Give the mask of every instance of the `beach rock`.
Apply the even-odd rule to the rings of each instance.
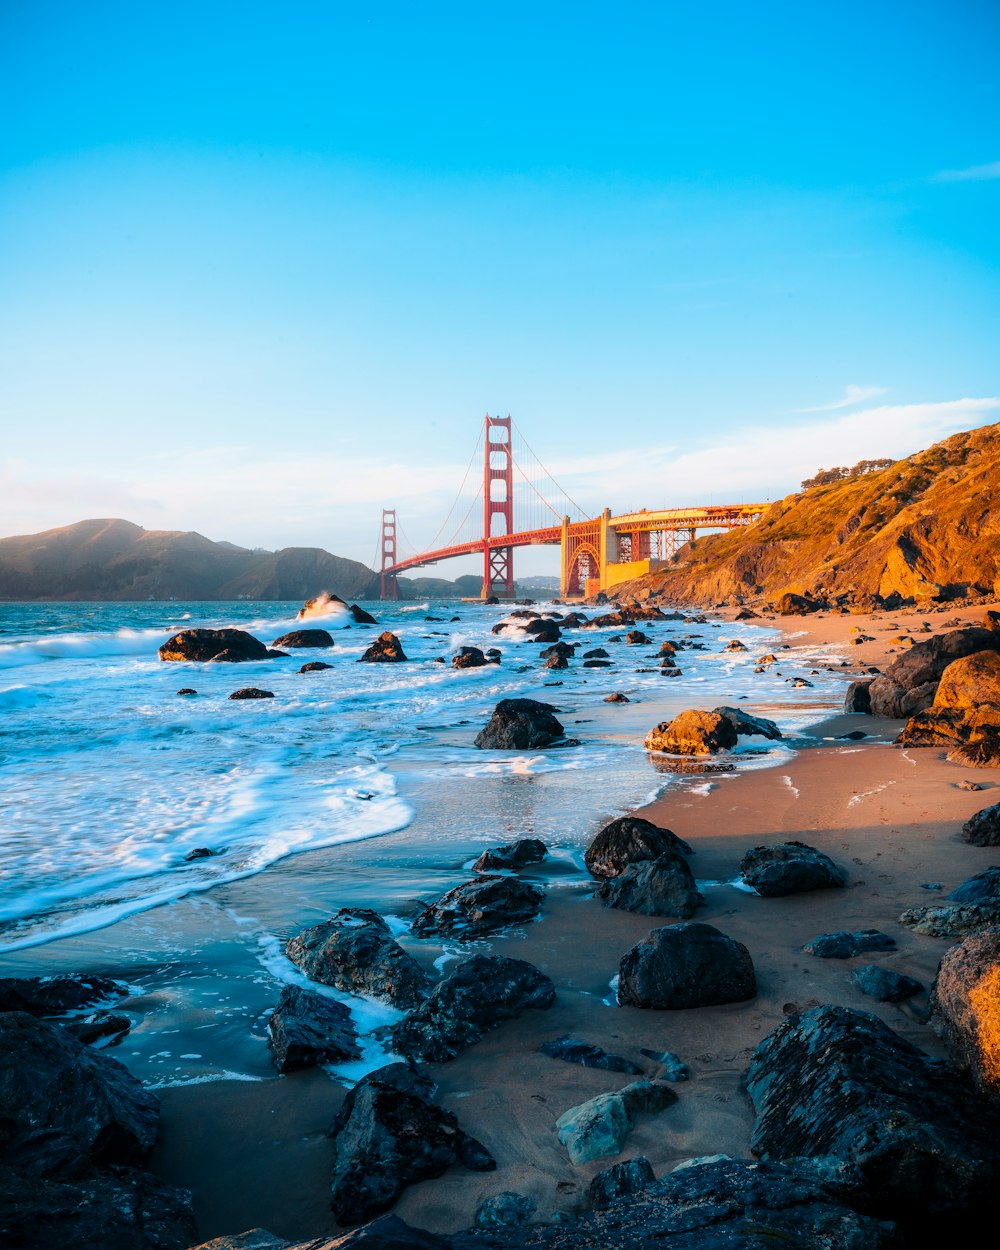
[[[197,691],[192,688],[184,687],[177,691],[177,696],[193,696],[197,695]]]
[[[959,744],[948,753],[947,758],[950,762],[957,762],[971,767],[984,768],[1000,768],[1000,726],[977,731],[973,730],[969,741]],[[978,717],[988,709],[980,708],[972,715]],[[1000,708],[996,711],[1000,716]]]
[[[438,1062],[449,1060],[506,1020],[520,1016],[525,1009],[548,1009],[556,999],[553,982],[530,963],[497,955],[475,955],[463,961],[447,976],[435,986],[427,1001],[394,1027],[392,1034],[394,1050],[414,1058]]]
[[[327,648],[335,646],[333,636],[325,629],[304,629],[289,632],[275,639],[271,644],[273,648]]]
[[[689,1070],[687,1066],[678,1055],[670,1051],[658,1051],[648,1048],[640,1048],[640,1053],[654,1061],[662,1070],[656,1074],[659,1079],[675,1082],[686,1081],[689,1077]]]
[[[954,660],[986,650],[1000,650],[1000,632],[973,627],[953,630],[916,643],[896,659],[870,685],[871,710],[876,715],[901,719],[932,705],[942,673]]]
[[[669,852],[652,860],[643,860],[629,864],[621,874],[602,883],[596,893],[610,907],[639,914],[689,919],[703,901],[688,863],[681,855]]]
[[[605,669],[612,666],[611,660],[604,660],[594,659],[584,661],[582,667],[589,669]],[[647,671],[645,670],[636,670],[639,671]]]
[[[339,614],[340,609],[347,608],[346,602],[337,595],[326,591],[322,592],[316,596],[307,600],[303,606],[296,614],[296,619],[306,619],[312,616],[329,614],[330,609],[336,609]]]
[[[529,621],[522,626],[523,631],[531,641],[540,644],[550,644],[558,642],[561,636],[560,627],[555,621],[539,617]]]
[[[625,641],[627,645],[647,645],[652,641],[647,634],[639,630],[632,630],[627,633],[625,637]]]
[[[753,848],[744,855],[740,867],[742,881],[764,897],[778,897],[826,888],[844,888],[847,883],[847,874],[823,853],[795,840],[781,844]]]
[[[870,688],[875,678],[866,678],[853,681],[848,687],[845,698],[844,709],[845,713],[853,713],[870,714],[872,710],[871,703]]]
[[[627,703],[631,701],[623,692],[614,692],[604,697],[603,701],[609,703]]]
[[[740,639],[731,639],[728,643],[724,650],[727,652],[744,652],[748,650],[745,644]]]
[[[609,654],[605,648],[601,647],[596,647],[583,652],[583,659],[587,660],[598,659],[609,659]]]
[[[660,751],[665,753],[683,755],[714,754],[721,750],[732,748],[737,744],[737,733],[730,720],[718,713],[692,709],[681,712],[669,722],[661,722],[648,733],[644,744],[647,750]]]
[[[349,610],[353,619],[355,624],[372,625],[376,625],[379,623],[375,617],[357,604],[349,604]]]
[[[566,1147],[571,1163],[578,1166],[597,1158],[620,1153],[625,1139],[639,1113],[661,1111],[678,1100],[676,1093],[666,1084],[650,1081],[637,1081],[618,1091],[599,1095],[564,1112],[556,1122],[560,1142]]]
[[[84,1045],[91,1046],[111,1038],[119,1038],[131,1030],[132,1022],[129,1017],[118,1013],[98,1011],[79,1019],[60,1022],[61,1026]]]
[[[226,650],[234,662],[266,659],[268,650],[265,644],[246,632],[238,629],[205,629],[195,628],[180,631],[159,647],[158,653],[160,661],[184,661],[207,662]]]
[[[616,819],[602,828],[589,845],[584,856],[585,866],[593,877],[606,879],[618,876],[632,863],[645,860],[652,860],[664,855],[693,854],[692,846],[668,829],[658,826],[643,818],[627,816]]]
[[[304,930],[287,942],[286,955],[311,979],[350,993],[374,997],[403,1010],[414,1007],[424,999],[430,988],[430,978],[413,959],[393,938],[388,925],[376,912],[362,908],[345,908],[339,910],[330,920]]]
[[[790,1016],[756,1048],[747,1075],[747,1089],[756,1111],[750,1150],[765,1160],[830,1155],[858,1167],[867,1183],[868,1208],[876,1217],[905,1218],[918,1227],[926,1217],[964,1215],[987,1202],[992,1207],[1000,1169],[998,1124],[964,1081],[949,1067],[927,1057],[871,1013],[824,1005]]]
[[[619,964],[618,1005],[672,1010],[744,1001],[755,997],[757,990],[753,964],[746,946],[706,923],[683,923],[655,929],[625,954]]]
[[[413,922],[411,928],[415,935],[424,937],[434,934],[453,936],[461,940],[470,940],[536,918],[545,896],[545,891],[534,885],[509,876],[484,875],[454,887],[423,911]]]
[[[960,709],[929,707],[913,714],[895,740],[898,746],[933,746],[937,745],[953,747],[966,739],[968,714]]]
[[[229,695],[227,699],[236,701],[245,700],[254,700],[274,698],[274,693],[263,689],[251,687],[247,687],[238,689]]]
[[[523,838],[513,842],[485,850],[475,862],[473,866],[474,871],[483,872],[499,869],[509,869],[514,870],[544,861],[547,855],[547,848],[541,840],[533,838]]]
[[[531,750],[549,746],[563,738],[565,734],[564,728],[553,714],[556,709],[552,705],[527,698],[502,699],[496,706],[489,722],[476,736],[474,744],[478,749],[497,750]]]
[[[49,977],[0,978],[0,1012],[18,1011],[37,1016],[53,1016],[105,1003],[116,1002],[127,995],[127,985],[109,978],[97,976],[66,975]]]
[[[359,662],[379,663],[386,662],[404,662],[408,658],[403,651],[401,643],[397,636],[389,631],[385,631],[366,650],[360,658]]]
[[[510,1191],[505,1191],[484,1200],[477,1213],[475,1224],[477,1228],[497,1230],[515,1229],[527,1223],[536,1209],[536,1203],[530,1197]]]
[[[769,719],[753,716],[740,709],[724,706],[713,709],[714,714],[722,716],[731,723],[738,736],[762,736],[770,740],[782,739],[783,735],[776,723]]]
[[[321,661],[312,661],[305,664],[298,670],[299,674],[322,671],[332,669],[334,665]]]
[[[462,646],[452,658],[452,666],[457,669],[462,669],[486,666],[489,662],[481,649],[470,646]]]
[[[619,1163],[597,1174],[591,1182],[589,1193],[591,1207],[596,1210],[607,1208],[620,1198],[637,1194],[648,1187],[656,1178],[648,1159],[644,1156],[638,1156],[632,1159]]]
[[[569,662],[564,656],[553,655],[546,660],[543,667],[548,670],[563,670],[569,668]]]
[[[779,615],[801,615],[819,611],[827,605],[823,602],[815,599],[811,596],[788,592],[778,597],[780,598],[769,606]]]
[[[863,993],[880,1001],[896,1003],[907,1000],[925,988],[919,980],[895,970],[872,964],[868,964],[852,969],[851,977]]]
[[[970,903],[1000,902],[1000,866],[991,866],[982,872],[968,879],[955,889],[948,897],[951,902]]]
[[[287,985],[282,989],[277,1006],[267,1020],[268,1042],[275,1065],[283,1073],[329,1063],[336,1063],[359,1058],[361,1054],[349,1009],[343,1004],[297,985]]]
[[[991,650],[977,652],[953,661],[945,669],[941,676],[934,700],[934,708],[945,708],[970,709],[983,704],[1000,705],[1000,653]]]
[[[642,1074],[642,1069],[630,1060],[608,1052],[596,1045],[572,1038],[567,1034],[542,1044],[540,1051],[550,1057],[579,1064],[585,1067],[614,1072],[638,1075]]]
[[[406,1063],[393,1063],[363,1077],[348,1093],[327,1134],[334,1139],[335,1163],[331,1205],[338,1224],[360,1223],[391,1208],[406,1185],[441,1175],[454,1162],[476,1171],[493,1171],[497,1163],[480,1143],[463,1132],[453,1114],[431,1102],[435,1085],[423,1071]]]
[[[907,909],[899,917],[899,923],[925,936],[940,938],[957,938],[996,923],[1000,922],[1000,901],[975,903],[953,903]]]
[[[128,1164],[143,1159],[155,1142],[159,1117],[159,1102],[122,1065],[103,1052],[92,1050],[60,1028],[22,1012],[0,1013],[0,1123],[5,1141],[51,1129],[70,1137],[83,1155],[97,1165]]]
[[[867,929],[853,932],[839,931],[821,935],[804,945],[802,949],[807,953],[820,958],[834,958],[847,959],[862,953],[896,950],[896,940],[879,930]]]
[[[562,658],[568,660],[573,657],[579,644],[574,643],[570,644],[563,641],[560,641],[540,652],[541,659]]]
[[[970,1074],[977,1087],[995,1101],[1000,1100],[1000,925],[994,925],[966,938],[945,952],[940,964],[931,999],[931,1018],[933,1027],[943,1039],[954,1062]]]

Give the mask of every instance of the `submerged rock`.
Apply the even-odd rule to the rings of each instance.
[[[333,636],[325,629],[305,629],[288,632],[275,639],[272,643],[272,648],[279,648],[286,647],[294,649],[301,648],[327,648],[335,646]]]
[[[696,922],[668,926],[654,930],[625,954],[619,964],[618,1005],[671,1010],[744,1001],[755,997],[757,990],[753,965],[747,947],[710,925]]]
[[[360,658],[358,662],[405,662],[408,658],[404,652],[399,638],[390,631],[385,631],[367,649]]]
[[[288,985],[283,988],[277,1006],[267,1021],[268,1042],[278,1072],[289,1072],[328,1063],[336,1063],[361,1058],[361,1053],[349,1009],[343,1004],[297,985]]]
[[[298,670],[299,674],[329,670],[334,666],[324,661],[312,661],[305,664]]]
[[[105,1003],[116,1002],[127,995],[127,986],[110,978],[97,976],[65,975],[50,977],[22,977],[0,978],[0,1012],[19,1011],[38,1016],[53,1016]]]
[[[740,870],[742,881],[764,897],[778,897],[825,888],[845,888],[848,876],[828,856],[812,847],[794,840],[782,844],[756,847],[746,853],[741,861]]]
[[[511,876],[483,875],[453,888],[424,910],[412,923],[412,931],[420,937],[435,933],[470,940],[535,918],[545,897],[545,890]]]
[[[253,687],[247,687],[238,689],[229,695],[228,699],[232,701],[268,699],[276,697],[273,692]]]
[[[194,628],[181,631],[174,635],[157,650],[160,661],[184,661],[205,662],[214,659],[224,651],[229,652],[229,658],[235,662],[260,660],[268,658],[268,647],[247,632],[237,629],[206,629]]]
[[[587,848],[584,858],[586,867],[592,876],[604,879],[619,876],[630,864],[640,861],[656,859],[663,855],[692,854],[692,846],[671,831],[640,817],[625,816],[614,820],[601,829]]]
[[[552,745],[565,737],[564,728],[553,714],[556,709],[552,705],[527,698],[502,699],[496,706],[489,722],[476,736],[474,745],[480,749],[499,750],[531,750]]]
[[[474,863],[473,869],[478,872],[486,872],[492,869],[516,869],[544,861],[547,855],[547,848],[541,840],[532,838],[523,838],[514,842],[485,850]]]

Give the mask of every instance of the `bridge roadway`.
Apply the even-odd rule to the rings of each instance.
[[[650,559],[650,535],[657,533],[694,539],[697,530],[727,529],[754,524],[767,504],[733,504],[656,510],[644,510],[613,516],[608,508],[600,517],[575,523],[564,517],[561,524],[532,530],[492,535],[405,558],[382,569],[384,574],[395,575],[455,557],[517,547],[540,545],[561,545],[561,592],[563,596],[611,589],[613,584],[644,573],[664,562]]]

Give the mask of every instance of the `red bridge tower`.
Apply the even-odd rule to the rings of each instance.
[[[496,537],[513,534],[514,530],[513,507],[513,459],[511,437],[511,417],[492,417],[486,414],[484,430],[484,582],[481,597],[502,596],[512,597],[514,593],[513,560],[513,546],[492,546],[492,540]]]

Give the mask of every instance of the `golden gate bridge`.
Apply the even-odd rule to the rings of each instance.
[[[479,439],[452,507],[425,551],[402,553],[398,540],[403,535],[394,509],[383,508],[381,531],[381,598],[396,599],[398,574],[446,559],[480,553],[483,557],[482,599],[514,597],[513,551],[517,546],[560,545],[560,597],[591,596],[663,565],[685,541],[693,540],[698,530],[728,529],[755,523],[766,504],[742,504],[640,510],[614,516],[608,507],[592,518],[568,496],[537,457],[509,415],[503,417],[486,415]],[[482,473],[472,473],[481,456]]]

